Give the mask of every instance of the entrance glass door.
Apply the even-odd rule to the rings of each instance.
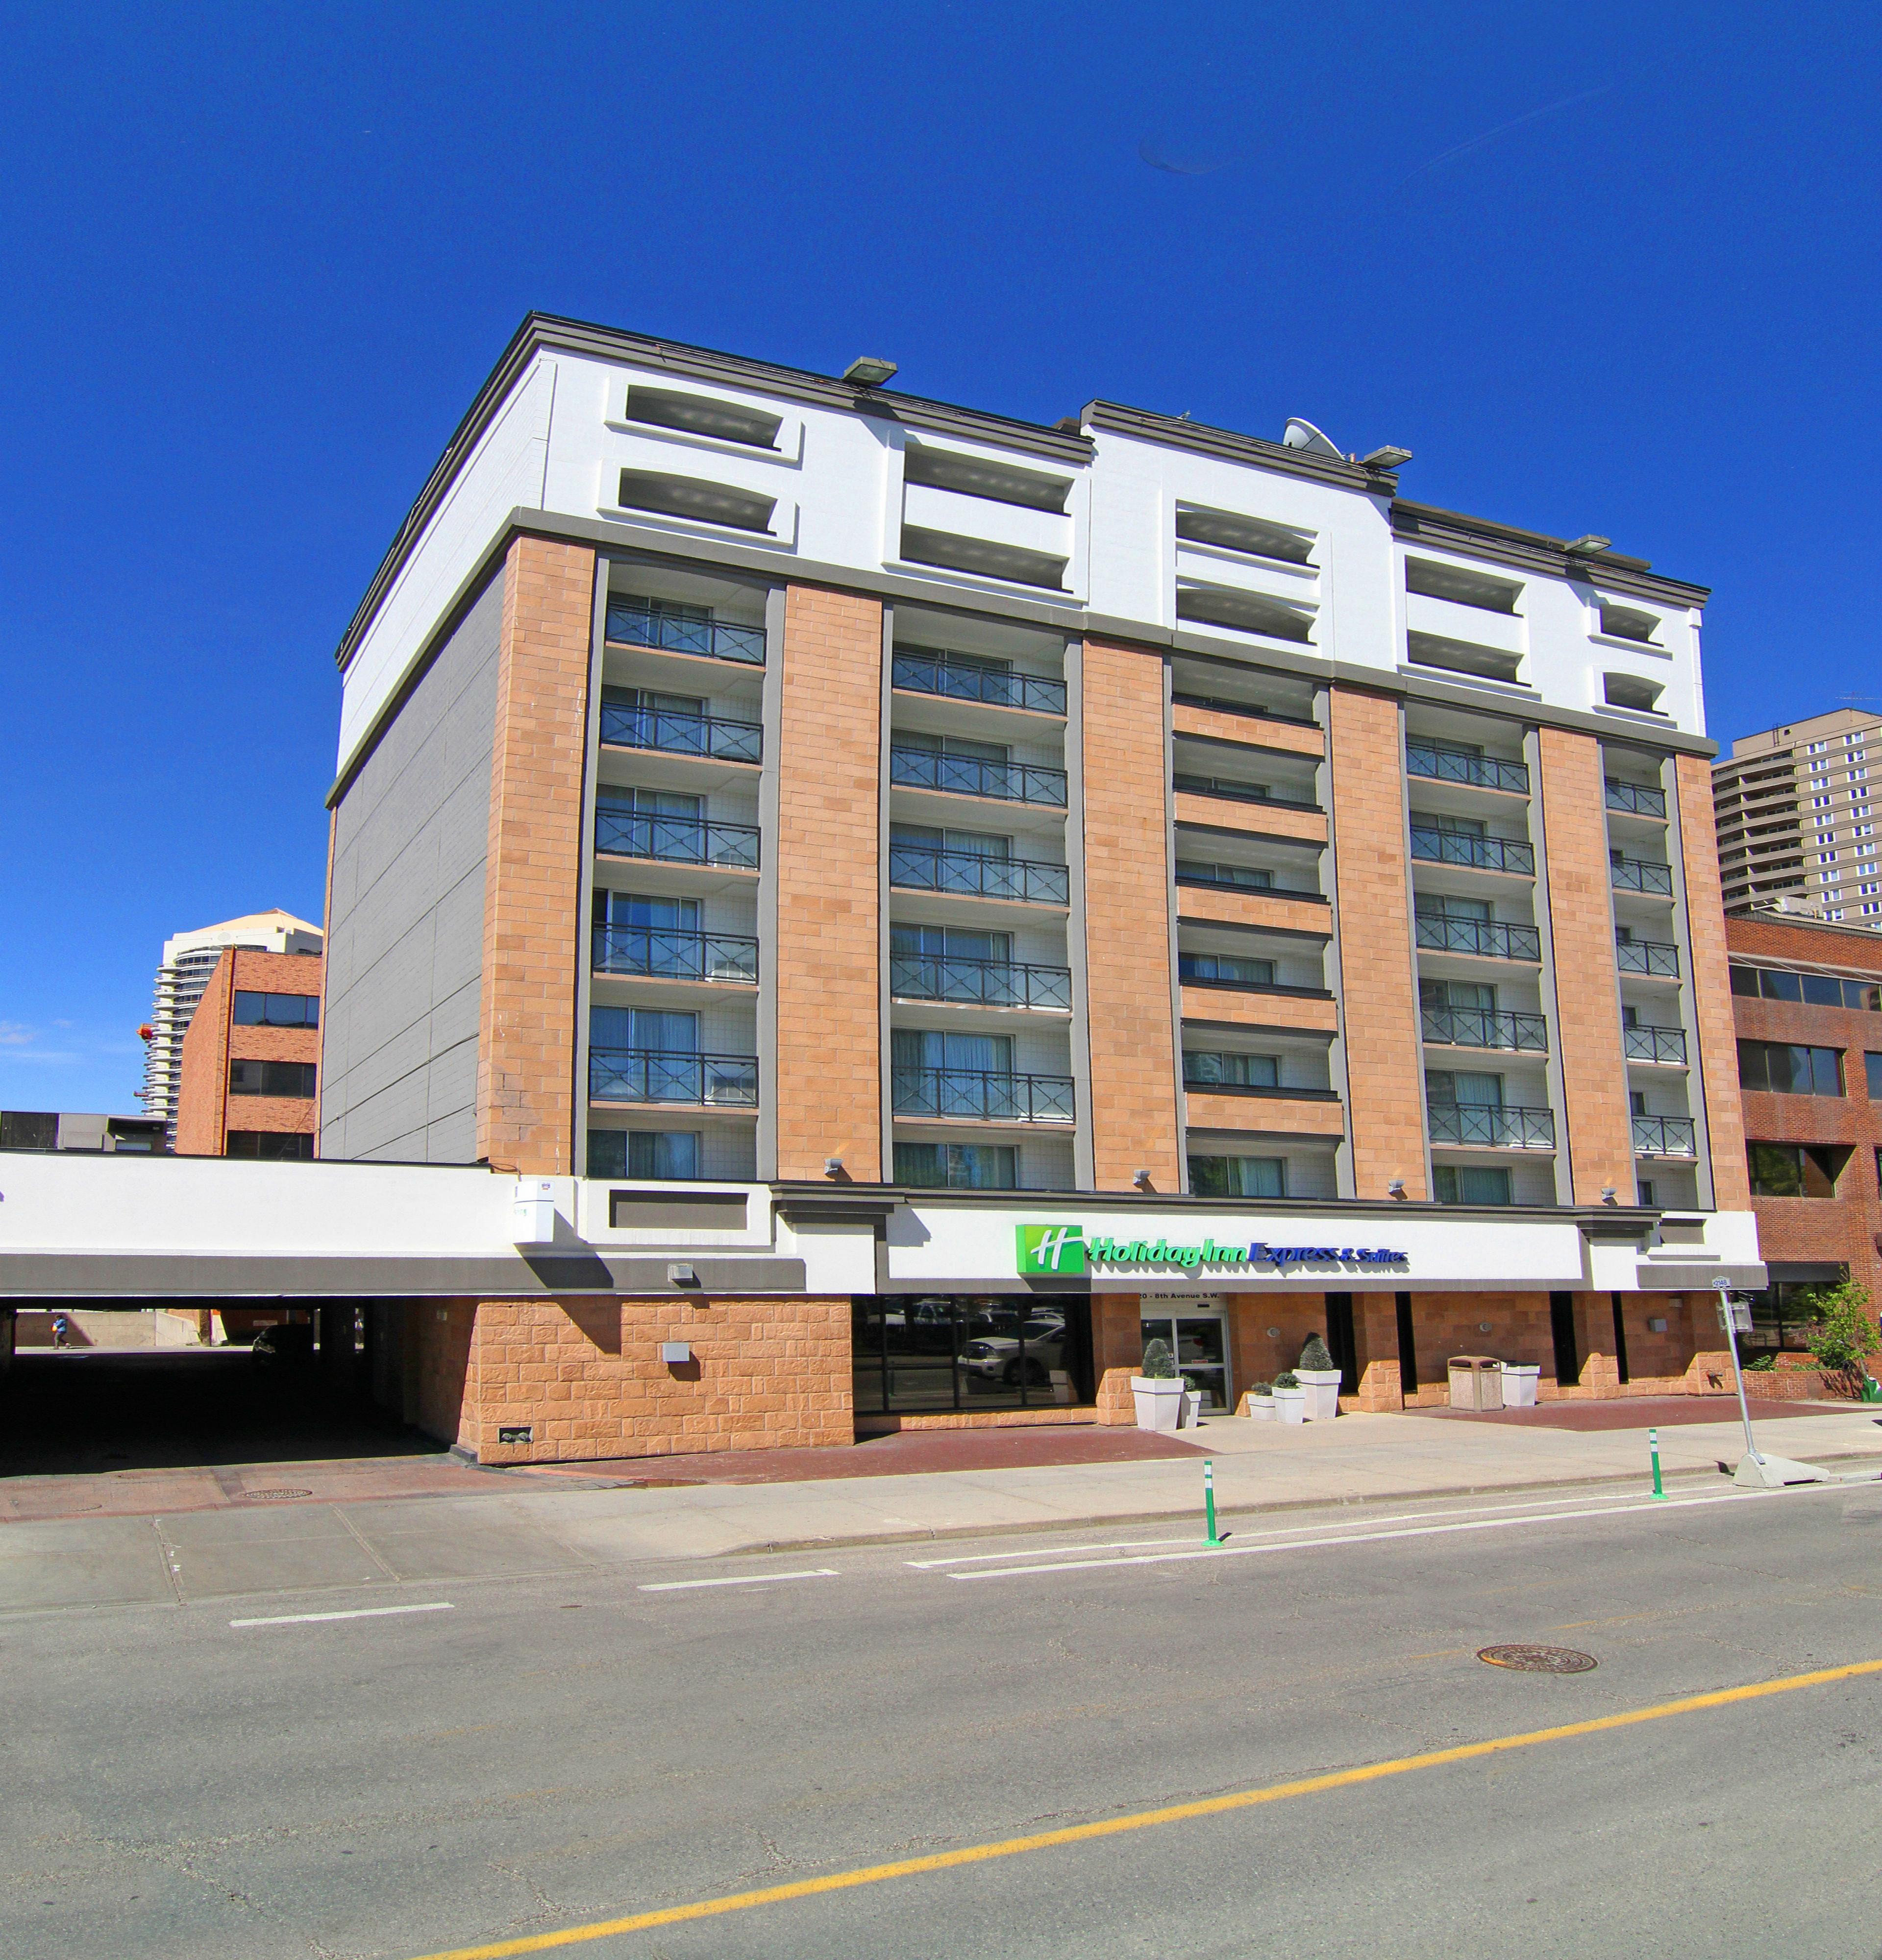
[[[1201,1393],[1202,1412],[1225,1412],[1233,1408],[1224,1313],[1202,1310],[1142,1315],[1141,1322],[1143,1340],[1161,1339],[1170,1347],[1187,1388]]]

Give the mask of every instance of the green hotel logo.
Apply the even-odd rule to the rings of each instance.
[[[1022,1275],[1084,1274],[1087,1271],[1085,1242],[1081,1225],[1021,1225],[1016,1227],[1018,1272]]]

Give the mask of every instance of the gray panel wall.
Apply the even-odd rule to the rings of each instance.
[[[476,1100],[485,890],[502,587],[501,573],[485,589],[414,689],[338,805],[327,940],[320,1150],[328,1158],[468,1163],[476,1158]]]

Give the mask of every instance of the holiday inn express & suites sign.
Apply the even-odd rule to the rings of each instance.
[[[1278,1271],[1299,1265],[1399,1267],[1409,1263],[1404,1251],[1382,1248],[1269,1245],[1265,1242],[1218,1243],[1212,1237],[1182,1242],[1087,1234],[1081,1224],[1021,1224],[1016,1227],[1017,1271],[1023,1277],[1082,1276],[1098,1266],[1174,1267],[1187,1271],[1202,1268],[1233,1270],[1266,1268]]]

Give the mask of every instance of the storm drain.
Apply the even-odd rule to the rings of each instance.
[[[262,1501],[307,1499],[313,1494],[310,1490],[298,1488],[269,1488],[249,1491],[241,1494],[245,1500]]]
[[[1529,1644],[1511,1644],[1489,1647],[1478,1651],[1477,1658],[1489,1665],[1516,1670],[1560,1675],[1575,1675],[1594,1670],[1598,1664],[1594,1657],[1578,1651],[1559,1647]]]

